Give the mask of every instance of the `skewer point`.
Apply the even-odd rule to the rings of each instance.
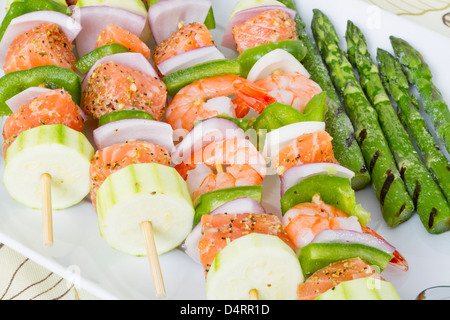
[[[144,233],[147,253],[150,266],[152,271],[152,275],[155,288],[155,294],[158,299],[162,299],[166,297],[166,293],[163,280],[157,251],[153,232],[152,223],[149,221],[145,221],[141,223],[141,227]]]
[[[51,187],[51,180],[52,178],[50,174],[46,173],[41,175],[42,191],[42,211],[43,233],[43,244],[45,248],[49,248],[53,246],[53,233],[52,210]]]
[[[258,293],[259,292],[255,289],[251,289],[249,293],[251,300],[259,300]]]
[[[222,173],[224,172],[223,165],[219,163],[216,163],[215,167],[216,166],[217,173]]]

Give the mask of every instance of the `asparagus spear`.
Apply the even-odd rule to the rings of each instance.
[[[409,93],[409,85],[406,77],[398,60],[390,53],[382,49],[378,49],[377,55],[377,59],[383,83],[387,91],[398,106],[400,119],[408,129],[416,143],[425,161],[425,165],[429,168],[442,190],[448,201],[450,200],[450,164],[446,158],[439,149],[438,144],[428,129],[425,120],[419,111],[419,107],[417,98]],[[436,220],[435,214],[432,214],[429,221],[423,221],[428,223],[430,229],[433,228],[437,230],[448,228],[449,221],[445,222],[445,219],[440,220]]]
[[[439,90],[432,81],[432,74],[430,69],[420,52],[413,48],[409,43],[404,40],[391,36],[390,40],[396,56],[400,62],[407,77],[410,83],[414,85],[417,89],[422,102],[423,108],[430,117],[438,137],[443,143],[446,149],[450,152],[450,111]]]
[[[339,38],[330,20],[319,10],[315,8],[312,24],[312,30],[320,51],[329,70],[335,86],[342,95],[346,109],[355,128],[357,138],[372,177],[372,183],[381,206],[384,218],[389,226],[394,227],[409,219],[415,210],[413,202],[407,191],[396,165],[389,147],[378,121],[378,115],[369,102],[354,73],[353,68],[346,55],[339,47]]]
[[[368,51],[366,39],[360,29],[349,20],[346,33],[347,47],[349,59],[357,69],[360,77],[360,83],[370,101],[378,114],[380,125],[388,142],[408,191],[414,202],[417,211],[427,231],[433,234],[448,231],[450,224],[441,225],[440,221],[450,222],[450,207],[445,196],[420,158],[414,147],[409,134],[400,120],[385,89],[377,67]],[[434,223],[430,223],[432,215]]]
[[[317,83],[327,95],[327,102],[328,110],[326,116],[326,131],[333,137],[332,144],[335,157],[341,165],[353,171],[356,174],[352,180],[352,188],[355,190],[361,190],[369,185],[371,179],[360,148],[356,140],[353,126],[343,107],[325,66],[313,40],[306,31],[306,26],[297,8],[295,1],[289,0],[281,0],[279,1],[297,12],[295,20],[299,38],[307,48],[307,54],[302,61],[302,63],[311,75],[311,79]]]

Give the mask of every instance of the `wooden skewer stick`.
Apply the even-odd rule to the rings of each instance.
[[[160,266],[159,259],[154,238],[152,223],[149,221],[145,221],[141,223],[141,227],[144,233],[147,253],[148,258],[150,266],[152,271],[152,275],[155,288],[156,296],[159,300],[166,297],[166,292]]]
[[[42,193],[42,205],[43,237],[43,241],[44,247],[49,248],[53,246],[53,233],[52,210],[51,187],[51,181],[52,177],[46,173],[41,175]]]
[[[259,300],[258,293],[259,292],[255,289],[251,289],[249,293],[251,301],[252,300]]]
[[[216,166],[217,173],[222,173],[224,172],[222,164],[218,163],[217,162],[215,166]]]

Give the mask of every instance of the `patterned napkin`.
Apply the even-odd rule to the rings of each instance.
[[[0,243],[0,300],[96,300],[97,298],[88,293],[83,290],[77,290],[71,283],[27,258]]]
[[[0,243],[0,300],[7,300],[11,299],[22,300],[94,300],[98,298],[83,290],[78,290],[70,283],[18,253],[5,246]],[[364,0],[374,5],[411,20],[442,34],[450,37],[450,0]]]
[[[450,0],[364,0],[377,6],[422,25],[437,32],[450,37]]]

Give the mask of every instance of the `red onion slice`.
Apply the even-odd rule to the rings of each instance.
[[[328,174],[351,179],[355,176],[354,172],[340,165],[331,163],[312,163],[308,164],[304,164],[290,168],[283,175],[281,179],[281,183],[280,192],[282,197],[287,190],[293,186],[299,183],[303,180],[312,176],[324,174]]]
[[[160,79],[158,75],[151,63],[140,53],[127,52],[125,53],[120,53],[106,56],[97,60],[83,79],[82,86],[82,90],[84,91],[87,85],[88,81],[92,74],[99,64],[103,64],[112,62],[121,65],[126,66],[139,71],[143,73],[147,74],[152,77]]]
[[[231,98],[227,96],[221,96],[223,97],[218,96],[220,97],[215,97],[210,99],[203,104],[203,108],[207,110],[215,111],[220,115],[227,115],[231,117],[232,118],[236,118],[235,108],[236,108]]]
[[[214,210],[209,214],[240,214],[244,213],[265,214],[266,211],[260,202],[248,197],[238,198],[225,203]],[[202,238],[202,228],[201,223],[198,223],[187,237],[182,247],[186,254],[190,257],[195,261],[201,264],[200,260],[200,256],[198,248],[198,244]]]
[[[248,20],[265,11],[272,10],[284,10],[292,18],[290,19],[295,19],[296,11],[291,9],[284,6],[272,5],[268,6],[259,6],[239,11],[233,15],[228,24],[221,44],[225,47],[236,51],[236,44],[232,34],[232,30],[234,26],[240,25],[244,23]]]
[[[179,29],[179,24],[181,23],[188,24],[196,22],[203,23],[205,20],[212,5],[212,0],[161,0],[150,7],[148,13],[148,21],[154,40],[157,45],[168,38]]]
[[[53,90],[48,88],[42,87],[31,87],[26,89],[20,93],[14,96],[5,102],[13,113],[16,113],[19,109],[21,107],[29,103],[35,99],[42,94],[46,92],[52,91]],[[81,117],[85,122],[88,118],[81,108],[78,105],[79,112]]]
[[[372,235],[365,233],[348,230],[335,230],[327,229],[319,232],[313,239],[312,243],[332,243],[355,244],[360,244],[369,246],[373,247],[390,254],[393,254],[396,250],[394,247],[385,241]]]
[[[108,123],[99,127],[93,131],[93,135],[94,141],[99,150],[111,145],[128,141],[144,141],[162,146],[170,153],[174,149],[173,138],[173,130],[171,126],[165,123],[153,120],[143,119],[125,119]]]
[[[25,14],[13,19],[5,32],[0,45],[0,63],[3,68],[8,50],[11,44],[16,37],[42,24],[47,23],[57,24],[64,33],[70,42],[73,42],[81,32],[82,28],[80,24],[74,19],[65,14],[52,11],[37,11]]]
[[[181,247],[189,257],[193,259],[197,263],[201,264],[200,255],[198,247],[198,245],[202,238],[202,228],[201,223],[198,223],[186,238],[184,242]]]
[[[224,53],[223,55],[216,46],[208,46],[202,48],[194,49],[177,55],[159,64],[157,67],[162,75],[166,76],[179,70],[185,69],[206,62],[216,60],[225,59]]]
[[[182,162],[186,158],[196,151],[213,142],[223,140],[235,138],[246,139],[247,137],[246,133],[234,123],[230,120],[219,118],[212,118],[203,121],[196,125],[183,139],[180,143],[176,145],[174,151],[171,155],[173,163],[176,165]]]
[[[239,198],[229,201],[213,210],[210,214],[239,214],[246,213],[261,214],[265,214],[266,212],[265,208],[263,207],[261,203],[257,201],[252,198],[246,197],[242,197],[244,198]]]
[[[113,24],[130,32],[139,37],[141,36],[146,25],[146,17],[123,9],[107,6],[88,6],[86,7],[74,7],[72,10],[72,17],[82,26],[82,30],[79,34],[76,40],[76,44],[78,55],[81,57],[94,50],[97,39],[99,35],[109,24]]]
[[[309,78],[310,78],[310,74],[302,64],[301,62],[296,59],[293,55],[286,51],[282,49],[275,49],[265,55],[257,61],[251,69],[247,77],[249,81],[255,82],[270,76],[275,72],[297,72]]]
[[[51,91],[51,89],[43,87],[31,87],[14,96],[5,102],[13,113],[17,112],[19,108],[29,103],[43,93]]]

